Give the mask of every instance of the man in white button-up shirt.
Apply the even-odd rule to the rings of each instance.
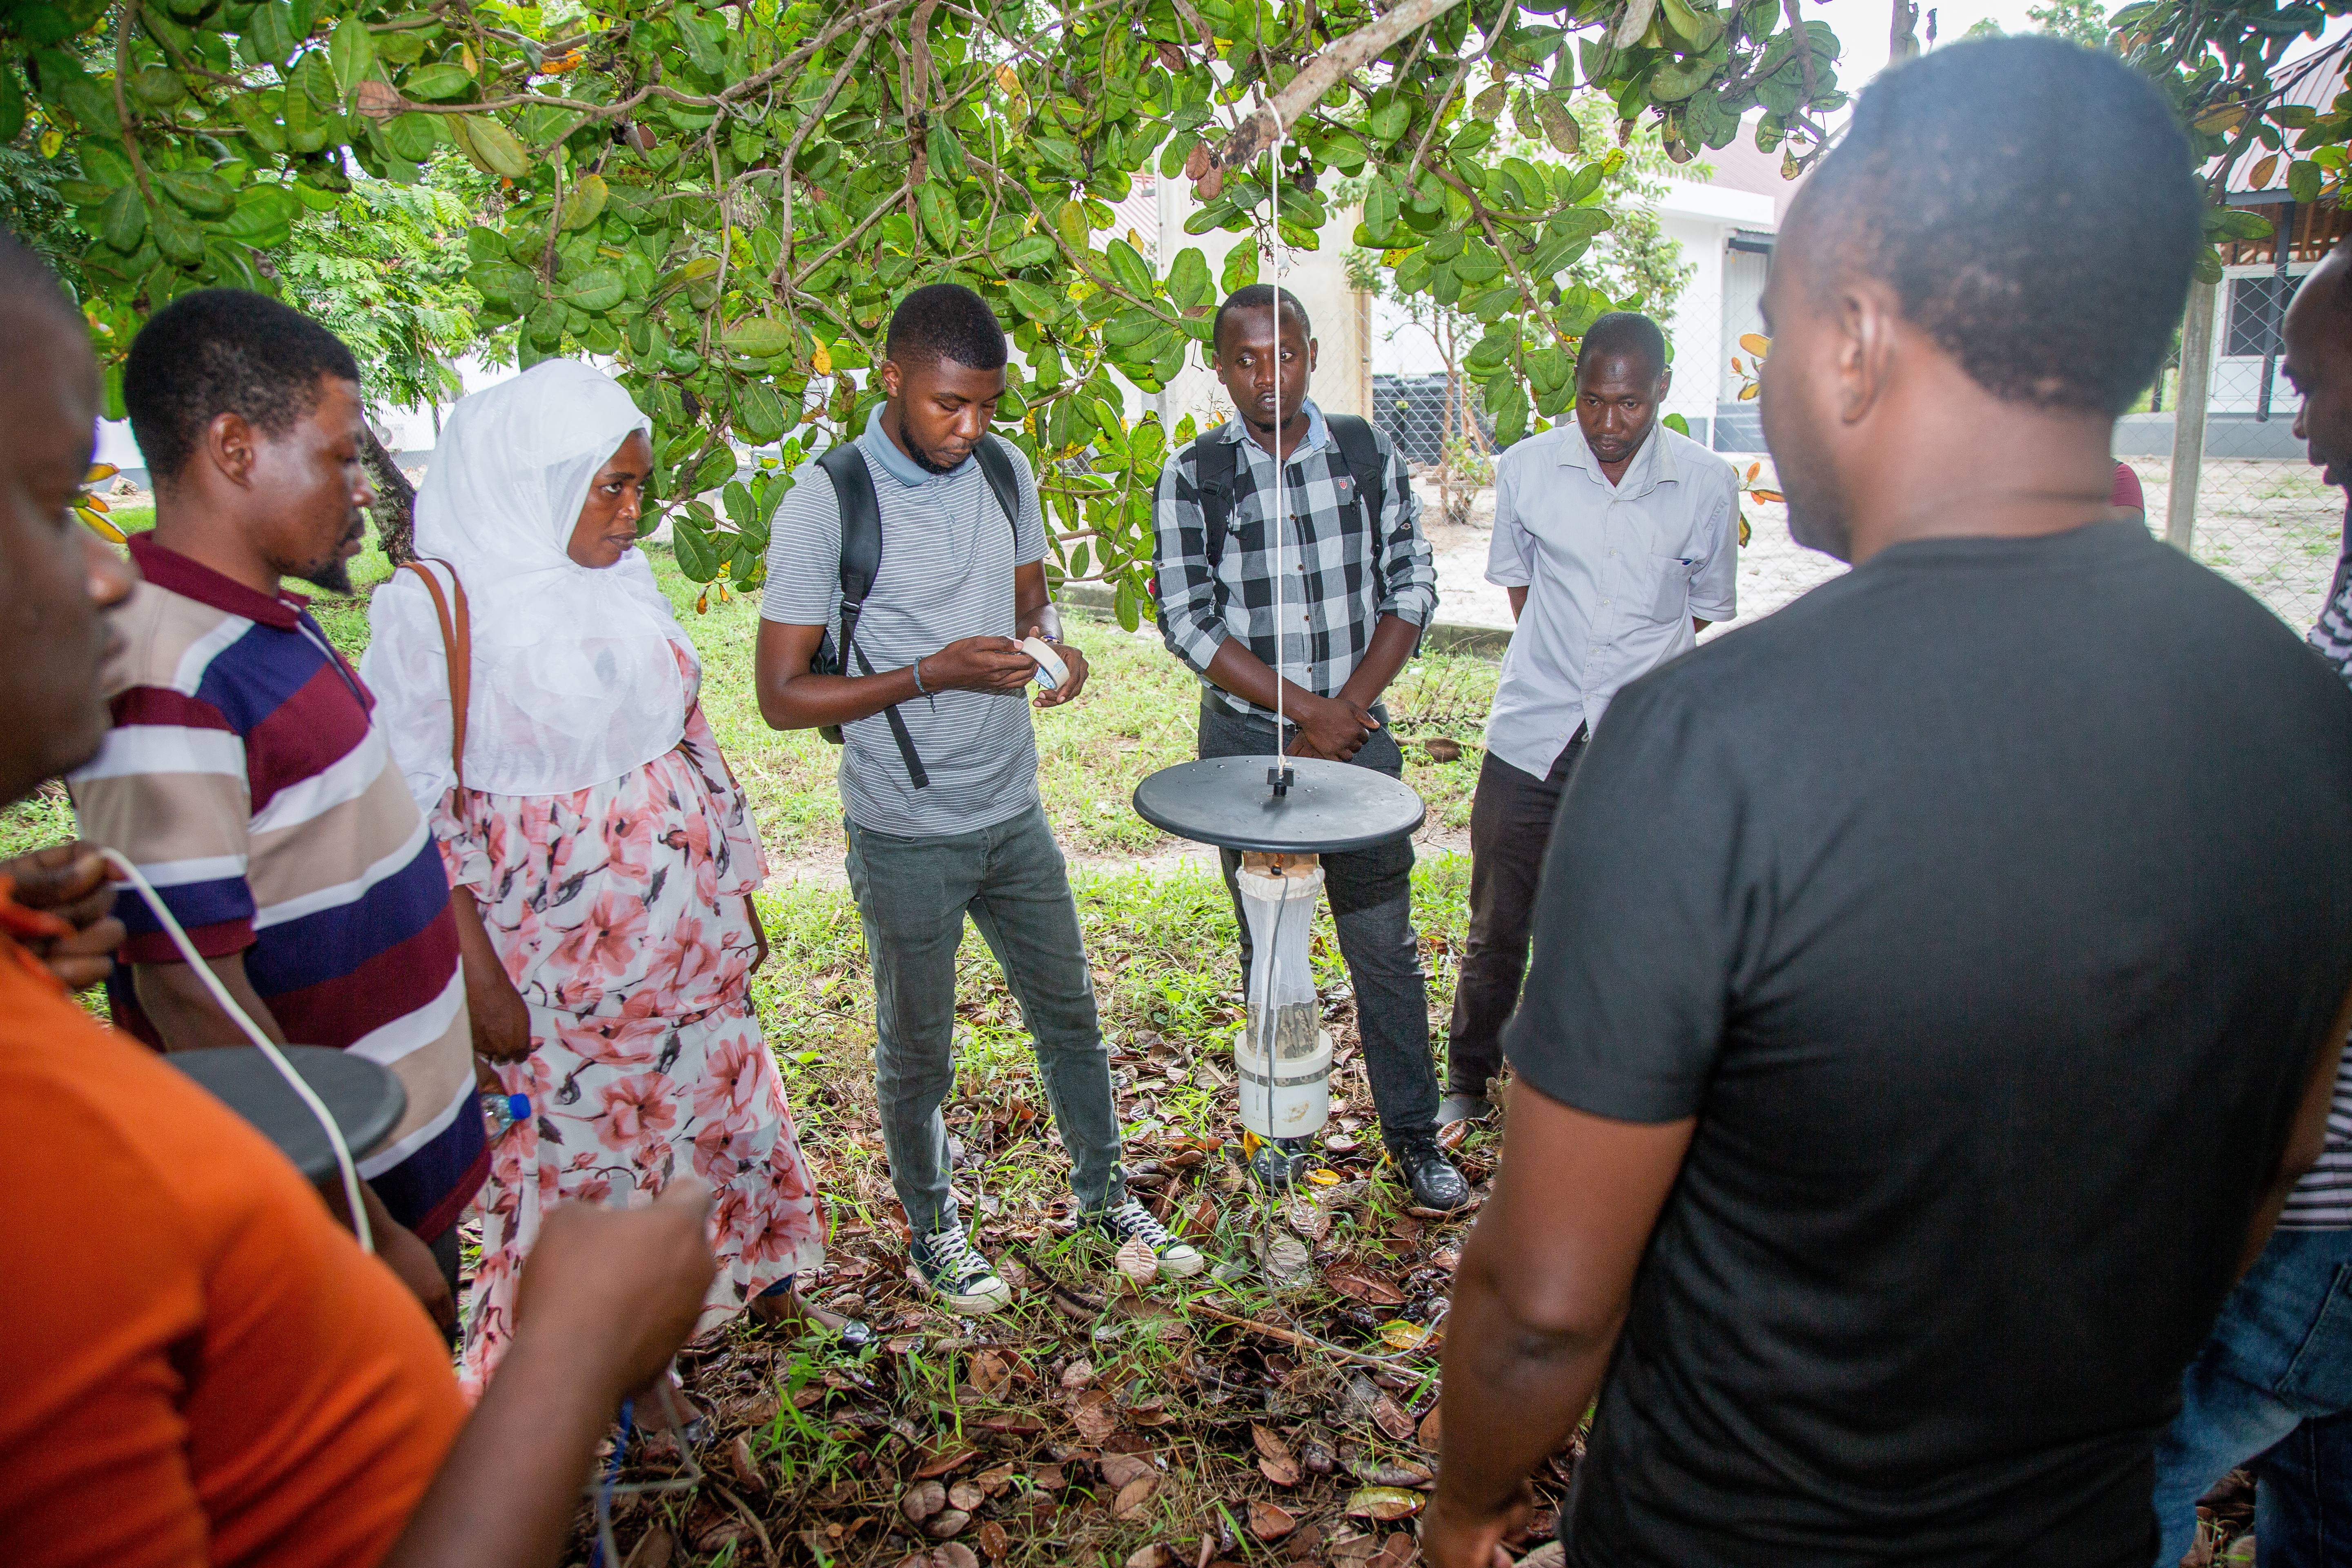
[[[1553,817],[1573,765],[1618,689],[1693,647],[1697,628],[1734,616],[1738,506],[1737,473],[1726,460],[1657,422],[1671,380],[1663,332],[1647,316],[1616,311],[1594,321],[1580,343],[1576,420],[1517,443],[1500,459],[1487,580],[1507,587],[1517,623],[1492,709],[1472,816],[1471,931],[1449,1031],[1447,1089],[1440,1123],[1488,1114],[1487,1082],[1502,1069],[1499,1033],[1516,1005],[1528,950],[1530,912]]]

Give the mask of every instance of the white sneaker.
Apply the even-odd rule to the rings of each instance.
[[[1114,1247],[1134,1239],[1146,1243],[1157,1258],[1160,1274],[1165,1278],[1186,1278],[1199,1273],[1206,1263],[1200,1251],[1171,1236],[1139,1201],[1129,1198],[1119,1205],[1084,1216],[1087,1224]]]
[[[916,1239],[910,1247],[910,1270],[919,1285],[929,1289],[959,1314],[983,1314],[996,1311],[1010,1304],[1013,1292],[960,1227],[950,1226]]]

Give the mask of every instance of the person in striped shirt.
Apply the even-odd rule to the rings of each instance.
[[[184,295],[151,318],[128,356],[124,399],[156,488],[156,528],[129,542],[144,580],[115,618],[123,637],[103,676],[113,726],[98,755],[68,779],[84,835],[138,863],[220,978],[260,1026],[282,1040],[350,1049],[390,1068],[407,1091],[404,1118],[361,1165],[382,1253],[442,1325],[456,1330],[457,1219],[487,1174],[488,1153],[471,1054],[528,1050],[527,1016],[496,963],[460,964],[460,940],[488,954],[478,918],[462,932],[437,849],[376,724],[373,698],[281,576],[345,594],[372,489],[358,459],[362,429],[358,370],[346,346],[319,325],[261,295],[217,289]],[[130,931],[108,997],[117,1025],[166,1051],[246,1044],[140,900],[126,894],[115,910]]]
[[[2211,1336],[2184,1376],[2182,1409],[2158,1447],[2157,1515],[2163,1532],[2157,1568],[2174,1568],[2197,1542],[2199,1498],[2234,1468],[2249,1465],[2256,1477],[2256,1538],[2263,1568],[2315,1568],[2344,1563],[2352,1533],[2352,1048],[2338,1062],[2322,1154],[2289,1193],[2271,1240],[2226,1301]],[[2352,482],[2352,266],[2340,244],[2303,282],[2284,319],[2285,374],[2305,400],[2294,427],[2330,485]],[[2306,640],[2339,676],[2352,683],[2352,510],[2348,510],[2344,546],[2328,600]]]

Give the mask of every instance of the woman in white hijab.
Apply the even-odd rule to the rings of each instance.
[[[762,1318],[784,1304],[791,1277],[822,1261],[824,1220],[749,994],[749,975],[766,947],[747,898],[766,873],[751,816],[698,705],[700,663],[635,544],[641,491],[652,468],[648,422],[612,379],[576,362],[551,361],[458,403],[445,427],[415,509],[417,554],[456,571],[469,611],[470,674],[461,759],[453,759],[452,700],[442,622],[424,580],[404,571],[373,595],[371,646],[362,665],[394,752],[442,847],[456,897],[471,900],[530,1016],[530,1056],[494,1068],[509,1094],[529,1096],[529,1111],[498,1140],[482,1200],[482,1258],[467,1312],[461,1374],[478,1389],[511,1336],[516,1283],[546,1206],[563,1200],[635,1205],[688,1173],[713,1187],[719,1269],[699,1327],[706,1331],[767,1293]]]

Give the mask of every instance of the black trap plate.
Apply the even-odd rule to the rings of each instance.
[[[163,1060],[182,1070],[258,1130],[311,1181],[318,1182],[338,1170],[332,1149],[315,1115],[257,1048],[240,1047],[167,1053]],[[280,1048],[334,1118],[355,1160],[367,1154],[397,1125],[406,1108],[404,1089],[392,1071],[373,1061],[338,1049],[292,1045]]]
[[[1275,760],[1263,753],[1190,762],[1159,771],[1144,778],[1133,793],[1133,807],[1146,822],[1181,837],[1237,850],[1303,854],[1336,853],[1367,847],[1412,834],[1425,819],[1425,804],[1408,784],[1370,769],[1320,758],[1286,757],[1281,761],[1295,775],[1286,795],[1275,796],[1267,776]]]

